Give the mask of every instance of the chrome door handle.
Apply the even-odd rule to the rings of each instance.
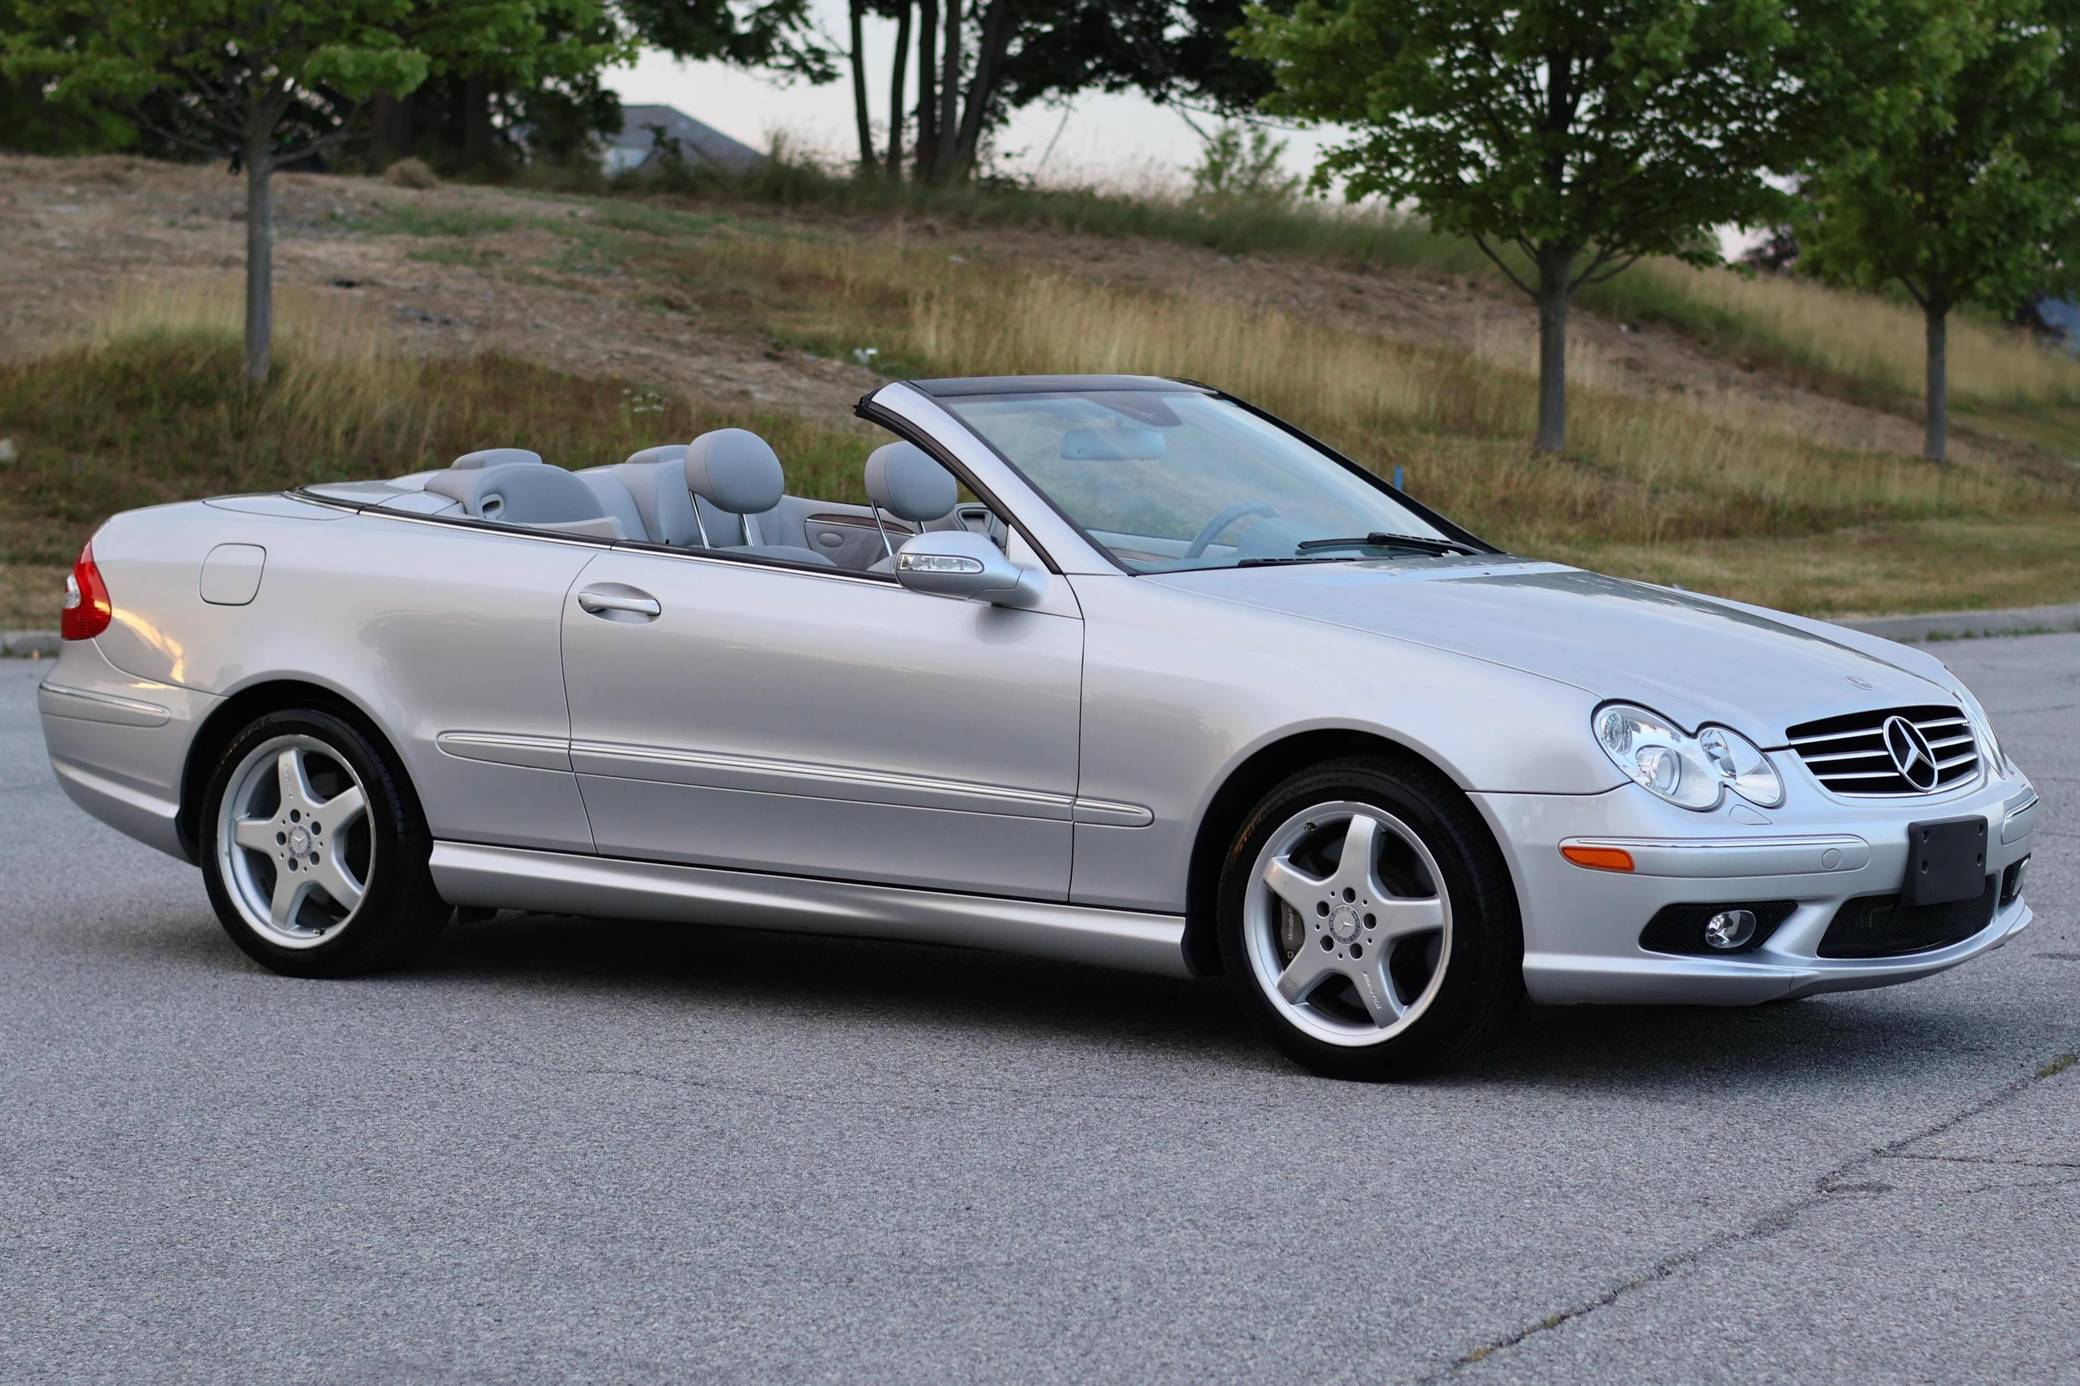
[[[654,618],[661,614],[661,605],[656,599],[647,595],[615,592],[588,588],[578,593],[577,602],[584,611],[597,615],[613,612],[631,613],[647,618]]]

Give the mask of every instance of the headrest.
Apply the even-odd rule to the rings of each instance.
[[[526,449],[510,447],[497,447],[467,453],[455,459],[450,465],[451,470],[481,469],[493,466],[526,463],[540,464],[544,461],[540,454]]]
[[[688,448],[685,444],[668,444],[647,448],[632,454],[624,460],[626,465],[638,465],[665,462],[682,461]]]
[[[1062,436],[1061,457],[1066,460],[1140,461],[1160,459],[1166,455],[1166,438],[1159,431],[1149,428],[1127,426],[1104,428],[1077,427],[1066,430]]]
[[[605,507],[587,484],[565,469],[534,463],[514,463],[479,469],[438,473],[427,482],[426,491],[459,501],[471,517],[518,525],[553,524],[606,518]]]
[[[687,446],[684,465],[688,491],[725,512],[738,515],[761,514],[774,508],[784,495],[784,473],[774,450],[762,439],[745,429],[727,428],[704,433]]]
[[[871,505],[887,510],[903,520],[919,523],[940,519],[955,507],[958,497],[956,481],[943,466],[911,442],[897,441],[879,447],[870,455],[865,468],[865,489]]]

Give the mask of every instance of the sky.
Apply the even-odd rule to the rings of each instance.
[[[1179,182],[1199,157],[1200,142],[1184,119],[1136,94],[1086,94],[1066,107],[1034,106],[1016,114],[996,141],[1004,171],[1033,175],[1043,182],[1139,186],[1151,179]],[[783,132],[796,144],[842,160],[857,152],[849,74],[819,88],[798,81],[784,87],[771,75],[712,62],[684,63],[647,51],[634,65],[610,72],[608,82],[626,104],[669,104],[755,148],[765,149],[773,132]],[[886,117],[888,72],[895,36],[895,22],[869,18],[865,35],[871,109],[878,123]],[[1285,161],[1298,173],[1308,172],[1324,137],[1312,131],[1281,132],[1279,137],[1290,142]],[[819,0],[811,7],[825,33],[842,39],[847,23],[847,5]]]

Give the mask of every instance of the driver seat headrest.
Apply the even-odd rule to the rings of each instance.
[[[770,445],[748,430],[727,427],[700,435],[686,448],[683,464],[688,491],[723,511],[735,515],[759,515],[771,510],[782,500],[785,483],[782,465]]]
[[[954,509],[958,499],[957,482],[943,466],[917,446],[904,440],[882,445],[871,454],[865,468],[865,488],[870,504],[909,522],[921,524],[940,519]]]

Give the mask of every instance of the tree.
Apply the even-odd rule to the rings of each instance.
[[[1274,138],[1262,126],[1248,126],[1233,120],[1222,123],[1205,137],[1201,160],[1189,173],[1195,197],[1211,205],[1240,202],[1276,206],[1289,205],[1300,194],[1300,178],[1287,172],[1283,161],[1288,142]]]
[[[280,0],[247,4],[232,0],[21,0],[17,14],[22,27],[9,43],[11,69],[48,72],[55,97],[104,92],[139,107],[170,88],[180,96],[176,122],[158,129],[166,139],[208,155],[228,149],[245,174],[247,187],[245,377],[254,385],[266,381],[271,350],[272,175],[278,164],[310,156],[344,138],[351,106],[378,89],[408,90],[425,78],[428,55],[401,42],[396,32],[410,10],[405,0]],[[317,113],[321,128],[300,127],[286,144],[279,138],[291,113]]]
[[[1250,106],[1268,87],[1268,68],[1233,53],[1232,33],[1244,15],[1243,0],[978,0],[847,0],[848,36],[844,50],[853,83],[853,110],[860,170],[879,165],[891,179],[902,172],[905,128],[914,122],[914,172],[921,181],[949,182],[971,175],[980,162],[983,143],[1011,112],[1038,101],[1061,99],[1086,90],[1138,88],[1157,100],[1226,112]],[[886,154],[877,159],[868,99],[863,41],[867,18],[895,21]],[[914,102],[905,98],[914,35],[918,75]]]
[[[1287,16],[1253,7],[1242,42],[1244,52],[1271,64],[1278,88],[1268,105],[1291,115],[1350,124],[1353,136],[1328,150],[1315,173],[1318,188],[1340,177],[1351,199],[1374,195],[1414,206],[1439,231],[1468,236],[1539,307],[1540,372],[1536,447],[1557,452],[1565,447],[1566,318],[1573,294],[1654,253],[1706,264],[1718,259],[1711,226],[1761,220],[1780,199],[1760,173],[1792,158],[1790,111],[1799,108],[1798,86],[1781,65],[1794,33],[1775,0],[1306,0]]]
[[[1968,6],[1931,0],[1895,0],[1884,9],[1889,43],[1871,47],[1860,80],[1847,84],[1832,138],[1814,161],[1804,188],[1809,205],[1799,231],[1806,264],[1832,278],[1871,287],[1897,283],[1923,311],[1926,342],[1924,456],[1939,463],[1947,459],[1947,321],[1952,309],[1976,301],[2006,312],[2029,293],[2071,278],[2075,233],[2080,227],[2080,5],[2071,0],[1980,0]]]

